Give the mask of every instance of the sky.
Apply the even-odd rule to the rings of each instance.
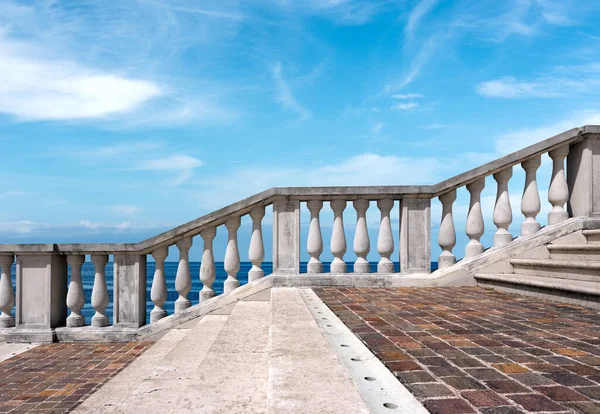
[[[0,243],[137,242],[273,186],[386,185],[433,184],[568,129],[588,124],[600,124],[600,3],[596,1],[505,0],[501,1],[465,0],[257,0],[181,1],[176,0],[38,1],[0,0]],[[461,258],[468,238],[463,234],[469,194],[461,188],[454,209],[457,234],[456,256]],[[523,217],[519,210],[524,176],[518,165],[510,185],[514,220],[510,230],[517,236]],[[487,230],[482,240],[488,246],[495,229],[492,218],[496,184],[489,178],[482,197]],[[546,155],[538,176],[543,208],[538,220],[544,225],[548,211],[547,190],[551,167]],[[432,200],[432,258],[441,253],[436,243],[441,211],[439,200]],[[375,206],[368,211],[372,260],[377,260],[376,243],[379,214]],[[324,261],[332,257],[328,252],[332,213],[327,204],[323,210]],[[350,262],[356,215],[350,203],[345,213]],[[242,260],[246,257],[251,224],[246,217],[239,234]],[[216,261],[224,253],[226,230],[220,227],[215,244]],[[271,214],[264,220],[267,261],[270,257]],[[191,251],[192,260],[199,258],[202,243],[198,236]],[[306,239],[308,214],[302,207],[302,241]],[[397,235],[398,208],[391,211]]]

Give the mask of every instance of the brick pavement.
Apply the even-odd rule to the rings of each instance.
[[[59,343],[42,345],[4,361],[0,362],[0,413],[61,413],[70,412],[89,396],[101,387],[149,347],[153,342],[137,342],[133,343]]]
[[[347,326],[372,350],[410,391],[433,413],[458,414],[462,413],[513,414],[525,412],[575,413],[600,413],[600,312],[584,308],[479,288],[462,287],[458,288],[324,288],[313,289]]]

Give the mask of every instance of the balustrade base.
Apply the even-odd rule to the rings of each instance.
[[[439,256],[438,261],[438,268],[443,268],[451,266],[455,264],[456,262],[456,258],[454,255],[450,254],[445,254],[441,253],[443,254]]]
[[[310,261],[307,265],[307,272],[311,274],[316,273],[323,273],[323,264],[319,262],[315,263],[310,263]]]
[[[10,315],[3,313],[0,316],[0,328],[10,328],[15,326],[15,318]]]
[[[38,329],[16,328],[0,328],[0,342],[32,343],[49,343],[56,342],[57,340],[55,329]]]
[[[365,259],[365,261],[358,262],[360,261],[355,262],[354,267],[354,272],[357,273],[370,273],[370,264]]]
[[[77,327],[81,327],[85,325],[85,320],[83,316],[81,315],[76,315],[72,313],[67,319],[66,322],[67,327],[72,328]]]
[[[260,270],[250,270],[248,273],[248,281],[251,282],[259,279],[263,277],[264,277],[264,271]]]
[[[180,312],[192,306],[191,301],[185,298],[180,297],[176,300],[175,305],[175,313]]]
[[[97,313],[92,317],[91,322],[92,327],[101,328],[99,327],[104,327],[109,325],[109,320],[107,316],[105,315],[99,314]]]
[[[216,296],[216,292],[212,289],[208,288],[205,285],[202,290],[200,292],[199,299],[200,303],[201,303],[212,298]]]

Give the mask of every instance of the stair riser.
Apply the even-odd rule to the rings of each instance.
[[[560,250],[554,250],[550,252],[551,259],[564,260],[572,260],[595,261],[600,261],[600,248],[598,251],[594,251]]]
[[[533,266],[516,265],[513,265],[515,275],[516,274],[549,277],[553,278],[577,280],[597,282],[600,282],[600,270],[586,269],[574,269]]]
[[[586,236],[588,243],[600,243],[600,234],[596,235],[596,234],[592,235],[586,235]]]

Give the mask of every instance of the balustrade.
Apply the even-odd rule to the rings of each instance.
[[[66,303],[71,312],[66,321],[68,327],[79,327],[84,326],[85,321],[81,311],[82,308],[85,304],[85,296],[82,284],[81,269],[85,259],[85,255],[69,255],[67,258],[67,262],[71,269],[71,278],[69,284]]]
[[[204,248],[201,262],[200,273],[200,279],[203,285],[200,294],[200,303],[215,296],[216,294],[212,286],[216,278],[216,272],[213,251],[213,241],[216,235],[216,228],[212,227],[201,231],[200,234],[204,243]]]
[[[310,256],[310,259],[307,265],[307,273],[323,273],[323,266],[320,260],[320,256],[323,250],[323,243],[320,226],[319,215],[324,203],[320,200],[308,200],[307,206],[311,214],[309,232],[307,242],[307,251]]]
[[[252,267],[248,274],[248,281],[251,282],[259,279],[264,276],[264,272],[261,267],[265,254],[262,233],[262,220],[265,215],[265,208],[261,206],[262,207],[256,207],[250,211],[250,215],[253,222],[253,226],[248,255],[250,263],[252,263]]]
[[[164,307],[164,303],[167,298],[167,286],[164,271],[164,262],[168,254],[168,248],[164,246],[153,251],[152,255],[155,261],[155,270],[151,290],[151,299],[154,304],[154,307],[151,312],[150,317],[150,321],[153,322],[157,321],[168,315]]]
[[[394,250],[394,242],[391,225],[390,212],[394,205],[394,200],[390,199],[384,199],[376,201],[381,214],[380,225],[377,244],[378,253],[380,254],[381,258],[377,267],[378,273],[394,273],[394,265],[390,258],[390,257]]]
[[[438,238],[439,244],[442,249],[442,252],[438,259],[438,267],[442,268],[450,266],[456,263],[456,257],[451,253],[456,243],[456,235],[452,210],[453,204],[457,197],[456,190],[453,190],[440,196],[439,199],[442,204],[442,216]]]
[[[11,310],[14,304],[14,295],[11,276],[11,267],[14,261],[14,255],[2,255],[0,258],[0,267],[1,271],[0,280],[0,327],[3,328],[15,327],[15,320],[11,313]]]
[[[227,274],[227,278],[224,284],[224,293],[229,293],[241,285],[237,278],[237,274],[240,268],[240,259],[238,250],[237,235],[238,228],[240,227],[240,217],[235,217],[226,221],[225,225],[228,231],[228,242],[227,244],[224,262],[224,268]]]
[[[188,298],[189,291],[191,290],[192,282],[189,261],[189,251],[193,243],[192,237],[185,237],[176,243],[179,250],[180,256],[176,275],[175,284],[176,291],[178,292],[179,296],[175,303],[175,313],[179,312],[191,306],[191,302]]]
[[[106,309],[109,303],[109,298],[105,275],[105,267],[108,261],[108,255],[92,255],[91,259],[95,269],[94,283],[92,292],[91,303],[95,311],[91,321],[93,327],[103,327],[109,325],[109,320],[106,314]]]
[[[549,202],[553,205],[552,210],[548,215],[548,224],[550,225],[558,223],[568,219],[568,212],[563,208],[569,197],[569,191],[564,171],[564,161],[569,152],[569,146],[565,146],[549,152],[549,155],[552,159],[553,165],[551,181],[549,188],[548,195]]]
[[[497,228],[497,230],[494,236],[494,247],[499,247],[511,242],[513,238],[511,234],[508,230],[509,225],[512,223],[512,211],[508,187],[508,182],[512,176],[512,166],[492,175],[497,183],[497,192],[496,201],[493,214],[493,220]]]
[[[346,251],[346,240],[343,222],[343,212],[346,206],[347,202],[343,200],[336,199],[331,201],[330,205],[334,213],[334,220],[330,246],[331,252],[334,256],[330,269],[332,273],[346,273],[346,264],[343,258]]]
[[[480,241],[481,236],[484,234],[484,222],[481,205],[481,193],[485,186],[485,179],[479,179],[467,185],[466,187],[470,194],[470,201],[467,219],[466,222],[466,233],[470,239],[465,249],[465,257],[472,257],[484,252],[484,247]]]
[[[370,273],[370,265],[367,258],[370,248],[370,243],[366,219],[366,212],[371,202],[362,199],[353,201],[353,205],[357,213],[357,218],[356,229],[353,247],[357,258],[354,265],[354,273]]]

